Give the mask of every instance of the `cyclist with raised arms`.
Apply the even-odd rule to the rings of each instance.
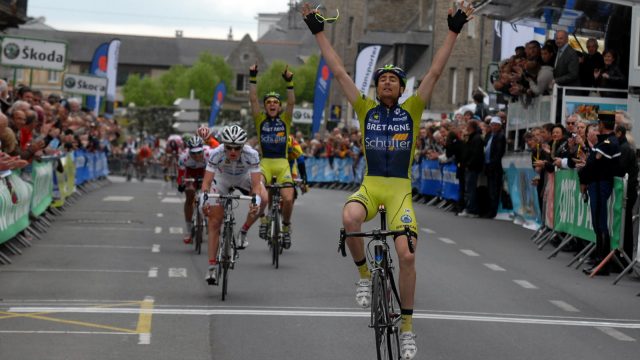
[[[443,43],[434,56],[431,66],[416,92],[401,105],[397,102],[405,89],[406,75],[403,70],[390,64],[376,70],[373,76],[378,102],[362,94],[347,73],[341,60],[324,33],[324,17],[305,3],[301,12],[306,23],[314,35],[323,56],[345,95],[357,114],[360,124],[366,170],[363,182],[359,190],[349,197],[343,209],[343,226],[347,232],[360,232],[363,223],[375,217],[379,204],[385,204],[390,230],[403,230],[405,226],[411,227],[413,241],[417,241],[417,226],[412,204],[411,183],[411,168],[422,112],[431,97],[437,81],[444,69],[460,31],[473,13],[473,9],[470,5],[461,9],[450,9],[448,15],[449,31]],[[395,238],[395,246],[399,260],[399,281],[401,312],[401,354],[403,359],[414,359],[417,349],[412,323],[416,279],[415,255],[409,251],[406,235]],[[356,300],[361,307],[370,307],[371,297],[370,272],[366,262],[363,238],[347,238],[347,244],[360,276],[356,290]]]
[[[220,144],[211,133],[211,130],[206,126],[201,126],[201,127],[197,129],[197,135],[201,137],[206,145],[207,145],[212,149],[213,149],[217,148]]]
[[[211,150],[208,146],[204,145],[202,138],[196,135],[190,138],[187,142],[188,151],[181,153],[178,159],[178,174],[177,178],[178,192],[185,192],[186,198],[184,205],[185,227],[185,235],[182,241],[186,244],[191,244],[192,221],[194,206],[195,195],[196,189],[200,186],[200,182],[186,182],[185,179],[190,178],[202,181],[205,172],[206,162],[210,154]]]
[[[290,130],[295,99],[293,80],[293,73],[286,67],[282,75],[287,84],[287,105],[283,112],[280,94],[273,92],[268,92],[263,98],[264,112],[258,103],[257,86],[257,76],[258,72],[257,65],[251,65],[250,70],[250,83],[249,87],[251,108],[255,122],[262,158],[260,164],[261,170],[265,180],[264,184],[269,184],[275,175],[278,184],[293,183],[288,160],[288,137]],[[285,188],[281,190],[282,202],[282,224],[283,248],[288,249],[291,245],[291,219],[293,208],[294,188]],[[266,238],[268,221],[261,212],[260,238]]]
[[[256,221],[259,213],[263,211],[267,203],[267,193],[262,181],[260,170],[260,161],[258,152],[246,144],[247,134],[240,126],[234,125],[223,128],[221,135],[222,145],[213,150],[208,160],[206,170],[201,189],[204,194],[209,192],[223,194],[229,194],[236,189],[247,195],[256,194],[256,205],[251,205],[246,221],[241,230],[239,249],[247,247],[246,233],[251,225]],[[203,211],[208,217],[208,246],[209,268],[205,279],[211,286],[217,282],[217,255],[220,232],[224,214],[224,209],[220,204],[212,207],[207,203],[203,207]]]

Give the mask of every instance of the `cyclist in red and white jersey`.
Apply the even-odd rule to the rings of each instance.
[[[201,137],[206,145],[207,145],[213,149],[217,148],[220,144],[211,133],[211,131],[208,127],[204,126],[201,126],[197,131],[197,135]]]
[[[260,161],[258,152],[246,144],[247,134],[240,126],[234,125],[223,128],[221,135],[222,145],[212,150],[207,164],[205,176],[201,187],[202,193],[209,192],[224,194],[229,194],[236,189],[247,195],[256,194],[256,205],[251,206],[245,222],[240,231],[238,238],[240,242],[238,247],[242,249],[249,245],[245,237],[249,228],[257,220],[259,213],[263,213],[267,203],[267,192],[262,182],[260,167]],[[209,270],[205,280],[212,285],[216,283],[217,254],[220,231],[224,213],[224,208],[220,205],[211,206],[204,204],[203,211],[208,217],[208,244]]]
[[[191,221],[193,214],[193,207],[196,189],[199,188],[205,173],[206,161],[210,156],[211,150],[208,146],[204,145],[202,138],[196,135],[189,139],[187,143],[188,150],[179,155],[178,164],[178,172],[177,183],[179,192],[184,192],[186,196],[186,200],[184,205],[185,225],[186,232],[183,241],[186,244],[192,244],[191,231]],[[187,182],[184,180],[189,178],[197,180],[194,182]]]

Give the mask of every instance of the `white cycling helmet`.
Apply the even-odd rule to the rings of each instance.
[[[240,126],[236,125],[230,125],[232,126],[227,126],[222,130],[221,135],[221,141],[223,144],[238,145],[244,145],[247,140],[247,135],[245,131]]]

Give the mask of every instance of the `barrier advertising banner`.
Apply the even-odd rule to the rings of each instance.
[[[528,153],[524,155],[510,156],[503,158],[503,167],[508,186],[508,190],[512,204],[514,215],[518,218],[524,220],[525,224],[537,227],[542,224],[542,217],[538,199],[536,186],[532,184],[534,178],[539,176],[531,166],[531,158]]]
[[[558,232],[564,232],[585,240],[592,242],[596,239],[591,220],[590,203],[582,201],[582,196],[580,192],[579,181],[577,172],[573,170],[561,170],[555,172],[554,230]],[[620,242],[620,236],[622,228],[622,218],[624,215],[623,198],[624,200],[624,180],[620,178],[614,178],[614,186],[613,191],[608,203],[608,213],[609,217],[608,222],[611,239],[611,249],[617,249]]]
[[[33,215],[38,216],[45,212],[52,201],[53,181],[53,162],[32,162],[32,169],[33,196],[31,202],[31,211]]]
[[[10,239],[29,226],[29,210],[31,202],[32,186],[21,179],[17,172],[0,179],[0,245]]]

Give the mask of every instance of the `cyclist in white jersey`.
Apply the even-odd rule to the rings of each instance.
[[[184,204],[185,228],[185,235],[182,241],[186,244],[192,244],[191,232],[193,211],[194,207],[195,193],[196,189],[199,188],[205,173],[206,161],[209,157],[212,150],[203,144],[203,140],[198,136],[194,136],[186,142],[188,150],[180,153],[178,160],[178,172],[177,183],[179,192],[184,192],[186,196],[186,200]],[[185,178],[191,178],[197,180],[194,182],[185,182]]]
[[[245,222],[239,236],[240,241],[239,248],[243,250],[248,244],[246,234],[251,225],[257,220],[258,214],[263,212],[267,202],[267,193],[262,181],[259,155],[257,151],[245,144],[247,137],[246,132],[239,126],[234,125],[223,128],[221,135],[222,145],[214,149],[208,159],[206,170],[201,188],[203,193],[209,192],[223,194],[228,194],[236,189],[247,195],[256,194],[256,205],[251,205]],[[203,211],[208,217],[208,246],[209,268],[205,280],[211,285],[216,284],[217,255],[219,238],[224,212],[223,208],[220,203],[212,207],[208,203],[203,206]]]

